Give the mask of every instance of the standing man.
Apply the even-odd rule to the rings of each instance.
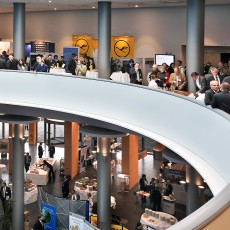
[[[210,68],[211,72],[212,75],[208,77],[207,77],[206,81],[207,79],[207,90],[209,90],[211,86],[211,81],[217,81],[219,86],[221,85],[219,84],[221,84],[223,80],[223,76],[219,76],[218,74],[219,70],[217,68],[213,67]]]
[[[207,85],[206,78],[202,76],[200,76],[197,72],[193,72],[192,71],[191,76],[195,82],[196,88],[196,95],[202,94],[206,92],[205,91],[207,90]]]
[[[48,172],[49,182],[51,179],[51,174],[54,180],[55,179],[55,175],[53,170],[53,166],[45,160],[43,161],[44,165],[46,165],[49,170]]]
[[[40,143],[38,147],[38,154],[39,158],[42,158],[44,150],[43,151],[42,143]]]
[[[181,73],[178,67],[175,67],[174,70],[174,74],[173,72],[170,76],[169,82],[171,85],[170,84],[170,89],[171,91],[178,90],[184,90],[186,86],[187,82],[187,79],[184,73]]]
[[[10,55],[9,53],[9,59],[6,64],[7,69],[14,70],[18,70],[17,65],[18,67],[18,60],[13,58],[15,57],[14,56],[12,52]]]
[[[215,94],[219,93],[219,86],[218,81],[213,80],[213,81],[210,82],[210,85],[211,89],[207,90],[205,93],[205,97],[204,101],[205,105],[211,105],[212,103],[212,102],[214,95]]]
[[[30,166],[31,160],[31,155],[30,157],[29,153],[28,151],[24,157],[25,168],[26,172],[28,171]]]
[[[68,198],[69,192],[69,188],[70,176],[68,175],[65,176],[65,181],[63,182],[62,187],[63,198]]]
[[[68,68],[70,73],[72,73],[72,75],[76,75],[75,69],[76,71],[78,57],[77,57],[76,53],[73,53],[72,56],[71,60],[69,61]]]
[[[49,148],[49,152],[50,158],[53,158],[55,153],[55,147],[52,142],[51,145]]]
[[[38,218],[37,222],[34,224],[33,229],[34,230],[44,230],[44,218],[41,214]]]
[[[227,82],[223,82],[221,86],[221,88],[222,92],[214,95],[213,98],[212,102],[211,104],[212,108],[217,108],[224,111],[229,114],[230,114],[230,86]]]
[[[5,213],[7,205],[8,200],[11,198],[11,191],[9,187],[5,185],[7,184],[4,182],[3,182],[0,192],[1,199],[4,212]]]

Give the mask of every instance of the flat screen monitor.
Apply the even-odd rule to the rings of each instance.
[[[163,64],[161,63],[166,63],[167,65],[171,65],[170,64],[175,62],[175,57],[174,55],[166,54],[155,54],[155,63],[160,66],[161,65]]]

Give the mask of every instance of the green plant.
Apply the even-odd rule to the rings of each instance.
[[[13,200],[11,199],[10,198],[7,202],[6,209],[4,215],[3,214],[0,218],[0,225],[3,229],[7,230],[5,229],[10,229],[10,228],[12,225],[12,218],[13,204]]]

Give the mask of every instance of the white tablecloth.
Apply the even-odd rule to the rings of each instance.
[[[30,166],[29,170],[26,174],[26,179],[31,179],[33,184],[40,185],[46,185],[48,182],[48,168],[47,170],[43,170],[43,167],[38,166],[41,164],[43,164],[43,160],[47,160],[47,162],[51,164],[53,167],[54,172],[57,168],[57,161],[53,158],[40,158],[33,166]],[[40,173],[37,174],[32,171],[36,170]],[[36,164],[37,162],[37,167],[36,169]]]
[[[34,202],[37,201],[38,191],[37,186],[32,190],[27,192],[26,190],[24,193],[24,204],[29,204]]]
[[[172,226],[172,224],[165,221],[160,220],[160,217],[158,218],[148,215],[147,215],[148,217],[144,216],[147,214],[144,214],[142,215],[140,220],[141,224],[150,226],[151,227],[152,227],[157,230],[164,230]],[[170,218],[174,219],[175,223],[177,223],[178,222],[176,218],[173,216],[169,214],[162,212],[157,212],[159,215],[160,216],[166,217],[170,219]]]
[[[111,76],[110,77],[112,80],[126,83],[130,83],[130,78],[128,73],[122,73],[121,71],[119,72],[113,72]]]
[[[129,175],[123,174],[118,174],[118,178],[120,179],[120,182],[125,182],[127,186],[129,183]]]
[[[75,191],[79,193],[80,197],[80,200],[88,200],[88,193],[91,193],[91,196],[94,202],[96,199],[97,191],[93,190],[94,191],[90,191],[87,189],[81,189],[75,185],[74,188]]]
[[[8,171],[7,170],[6,165],[4,164],[0,164],[0,176],[2,179],[2,172]]]
[[[91,78],[98,78],[98,72],[95,71],[91,71],[87,70],[86,75],[86,77]]]
[[[168,197],[170,196],[163,196],[162,199],[162,203],[161,201],[162,207],[163,212],[173,215],[175,214],[175,199],[172,200]]]

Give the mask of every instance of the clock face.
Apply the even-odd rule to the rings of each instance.
[[[129,55],[130,51],[130,46],[127,41],[123,40],[119,40],[115,43],[114,47],[114,51],[115,53],[118,57],[127,57]]]
[[[76,46],[80,48],[80,55],[88,54],[87,53],[89,49],[89,46],[87,40],[83,38],[81,38],[77,40],[76,45]]]

